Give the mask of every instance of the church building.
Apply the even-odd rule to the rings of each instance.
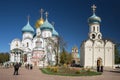
[[[114,51],[115,45],[112,41],[108,40],[106,40],[102,39],[102,33],[100,31],[101,18],[97,16],[96,15],[95,13],[96,7],[94,4],[92,7],[93,11],[93,15],[92,16],[88,18],[89,31],[88,36],[89,38],[88,39],[83,41],[80,48],[80,62],[81,66],[85,67],[86,69],[86,67],[93,68],[95,67],[99,64],[101,66],[112,68],[114,67],[114,59],[115,61],[114,57],[115,53]],[[104,28],[103,26],[102,28]]]
[[[48,14],[46,11],[45,15],[46,13],[46,18],[44,21],[43,16],[43,9],[41,9],[41,15],[40,20],[39,18],[35,24],[36,30],[36,32],[35,32],[33,27],[30,24],[29,19],[28,17],[28,21],[27,23],[22,29],[22,39],[18,39],[18,38],[12,40],[10,44],[10,61],[13,62],[20,62],[26,64],[32,64],[34,66],[39,66],[43,67],[52,64],[50,65],[55,65],[56,63],[56,55],[55,50],[57,50],[55,46],[54,45],[54,44],[58,44],[58,39],[59,35],[57,31],[55,30],[54,25],[51,24],[48,20]]]
[[[72,62],[74,64],[78,64],[76,65],[80,64],[80,56],[78,51],[78,47],[76,46],[75,45],[72,49],[72,54],[71,52],[72,56],[72,59],[73,57]]]

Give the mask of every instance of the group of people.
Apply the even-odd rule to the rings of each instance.
[[[33,68],[32,64],[25,64],[25,68],[28,69],[32,70]]]
[[[97,66],[97,72],[103,72],[103,66]]]
[[[97,62],[97,72],[103,72],[103,66],[99,60]]]
[[[14,68],[14,72],[13,75],[18,75],[19,66],[20,68],[22,64],[21,63],[17,63],[17,62],[13,64]],[[25,68],[30,69],[32,70],[33,68],[32,64],[27,64],[26,63]]]

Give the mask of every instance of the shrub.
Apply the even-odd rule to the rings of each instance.
[[[54,72],[58,72],[58,67],[54,67],[53,70]]]
[[[91,71],[89,67],[87,70],[87,72],[90,72]]]
[[[58,72],[59,68],[57,67],[49,67],[48,69],[53,72]]]
[[[51,70],[51,66],[47,66],[47,69]]]
[[[79,74],[80,74],[80,71],[77,71],[74,73]]]
[[[90,68],[88,69],[84,69],[84,68],[80,70],[76,69],[78,70],[72,68],[72,69],[67,68],[63,67],[50,67],[50,70],[46,69],[48,68],[44,68],[40,69],[43,70],[41,71],[48,74],[57,75],[70,76],[89,76],[96,75],[100,75],[102,74],[97,72],[91,71],[90,72]]]
[[[64,64],[64,67],[67,68],[67,64]]]

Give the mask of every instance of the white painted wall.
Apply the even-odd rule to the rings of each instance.
[[[19,39],[16,39],[12,40],[12,41],[10,45],[10,50],[17,48],[20,48],[21,46],[21,40]]]
[[[87,42],[83,42],[86,44],[82,44],[81,49],[81,53],[80,57],[81,61],[80,59],[80,64],[85,67],[92,66],[90,67],[94,66],[93,67],[97,66],[97,62],[98,58],[101,58],[102,60],[102,65],[105,67],[112,67],[114,64],[114,45],[113,47],[114,44],[113,43],[108,41],[109,42],[104,43],[104,41],[102,40],[95,40],[94,42],[89,40],[85,41]]]
[[[42,36],[43,38],[52,37],[52,32],[49,30],[43,30],[42,32]]]
[[[24,34],[23,32],[23,37],[22,38],[23,40],[27,38],[33,39],[31,38],[33,38],[33,34],[29,32],[25,32]]]
[[[107,41],[105,45],[105,66],[111,66],[112,64],[113,58],[112,60],[113,55],[111,54],[115,54],[113,52],[113,47],[111,42]]]

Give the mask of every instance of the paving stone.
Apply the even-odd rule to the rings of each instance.
[[[21,69],[20,67],[19,74],[20,75],[13,75],[14,70],[15,69],[11,68],[6,69],[0,68],[0,80],[120,80],[120,72],[110,71],[112,72],[108,71],[104,71],[102,75],[96,76],[84,76],[74,77],[76,76],[72,77],[68,76],[64,76],[50,75],[44,74],[40,71],[38,67],[33,68],[33,70],[29,70],[24,68],[23,66]]]

